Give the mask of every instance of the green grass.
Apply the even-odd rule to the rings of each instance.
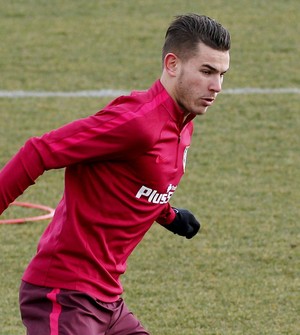
[[[127,271],[123,279],[127,304],[154,335],[194,334],[215,335],[294,335],[299,333],[300,291],[299,255],[300,143],[299,95],[295,94],[248,95],[220,95],[216,104],[206,116],[196,119],[193,143],[188,156],[187,172],[172,200],[172,204],[192,209],[202,222],[202,233],[190,241],[170,234],[157,225],[152,228],[130,258]],[[174,15],[185,12],[202,12],[218,19],[230,29],[232,36],[231,69],[225,79],[224,88],[249,87],[300,87],[299,53],[300,3],[295,0],[279,1],[162,1],[29,1],[15,0],[0,3],[0,90],[33,90],[70,91],[109,88],[130,90],[147,88],[160,74],[160,53],[164,31]],[[0,167],[6,162],[28,137],[41,134],[76,118],[94,113],[110,100],[90,98],[37,98],[15,99],[0,98]],[[18,288],[22,273],[35,251],[38,240],[48,222],[43,221],[22,225],[0,225],[0,335],[24,334],[18,311]],[[54,207],[60,198],[63,187],[63,171],[48,171],[19,200],[42,203]],[[21,215],[23,209],[11,209],[5,215]]]

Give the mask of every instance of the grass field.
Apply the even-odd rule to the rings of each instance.
[[[299,94],[223,94],[205,117],[196,118],[193,144],[189,152],[186,175],[172,200],[172,205],[190,208],[202,222],[202,233],[190,241],[174,236],[155,224],[129,259],[128,270],[122,279],[125,289],[124,297],[127,303],[153,335],[295,335],[300,333],[299,209],[300,191],[300,127]],[[0,1],[0,90],[49,91],[61,92],[108,89],[145,89],[160,75],[160,54],[165,30],[174,15],[189,12],[203,13],[219,20],[232,32],[231,69],[225,79],[224,88],[300,88],[299,54],[300,4],[298,0],[232,1],[169,1],[148,0],[142,1],[24,0]],[[74,119],[95,113],[111,98],[0,98],[0,168],[6,162],[28,137],[40,134]],[[42,221],[23,225],[0,225],[0,335],[14,335],[25,334],[18,311],[18,289],[23,271],[34,253],[39,238],[48,222]],[[19,199],[54,206],[59,201],[63,187],[63,171],[48,171]],[[10,208],[2,217],[13,217],[25,215],[22,209]]]

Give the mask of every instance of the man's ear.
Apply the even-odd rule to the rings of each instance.
[[[172,77],[175,77],[177,74],[180,61],[179,59],[176,55],[172,53],[169,53],[165,56],[164,61],[164,68],[167,73]]]

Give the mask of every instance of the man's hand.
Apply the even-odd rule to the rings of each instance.
[[[176,213],[176,217],[175,218],[170,224],[162,225],[164,227],[175,234],[186,237],[188,239],[190,239],[195,236],[198,232],[200,228],[200,224],[196,219],[192,213],[185,209],[181,209],[173,208],[174,212]]]

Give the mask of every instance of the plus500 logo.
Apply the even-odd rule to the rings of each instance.
[[[136,195],[136,198],[140,199],[140,198],[144,197],[148,199],[148,202],[159,204],[163,204],[168,203],[170,199],[175,191],[177,187],[171,184],[170,184],[167,189],[166,193],[160,193],[157,191],[145,186],[142,186],[139,190]]]

